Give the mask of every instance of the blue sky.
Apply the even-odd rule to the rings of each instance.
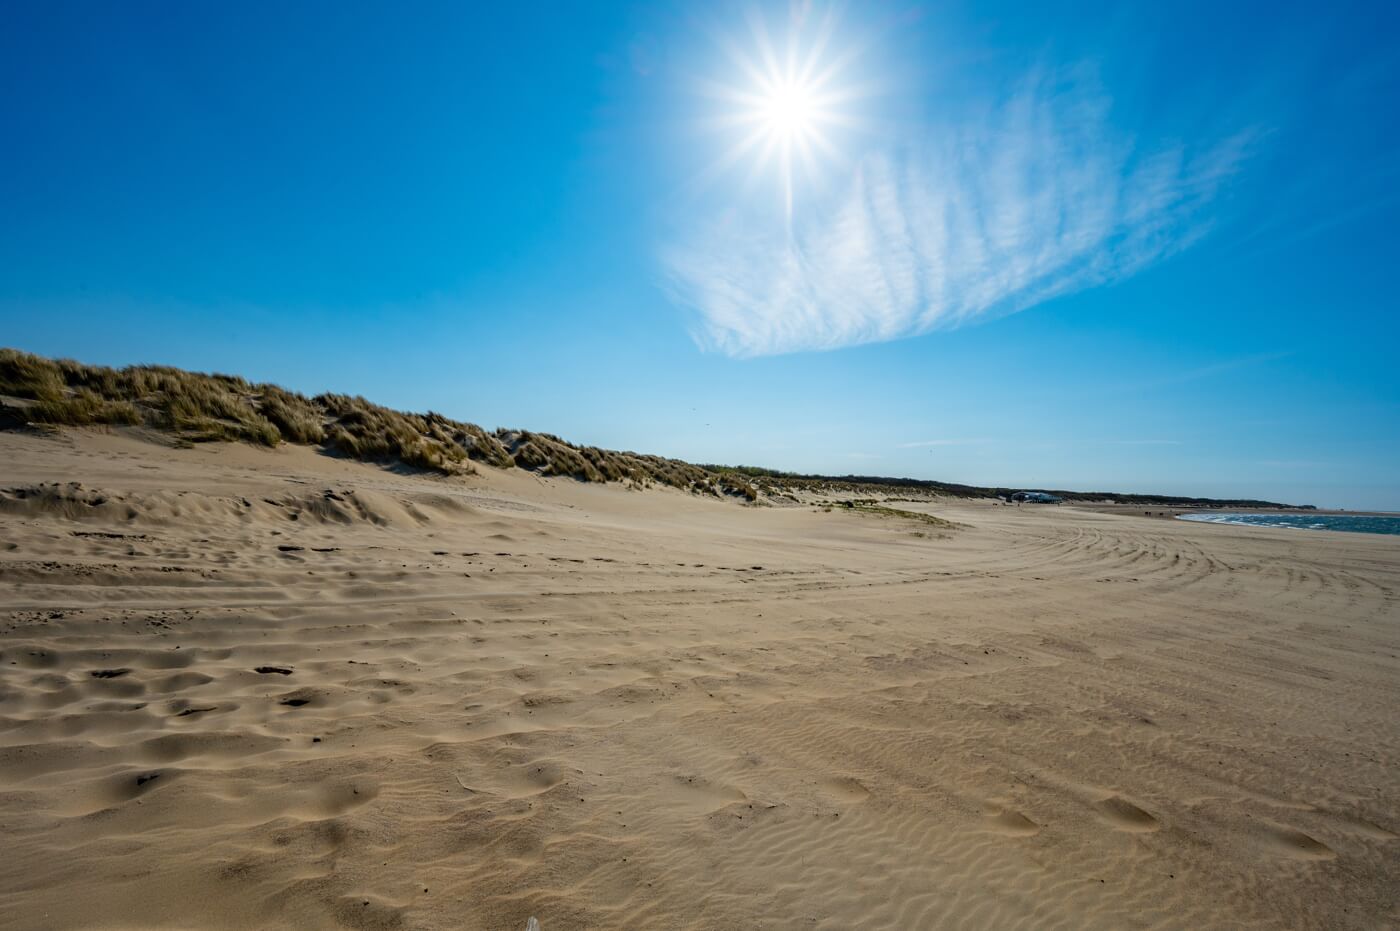
[[[243,374],[309,392],[336,390],[492,425],[549,430],[576,441],[708,461],[998,484],[1262,497],[1343,507],[1400,509],[1400,328],[1393,280],[1400,234],[1400,14],[1385,4],[768,4],[415,5],[298,4],[56,3],[13,7],[0,38],[0,344],[106,364],[153,362]],[[742,149],[765,41],[781,63],[791,44],[825,101],[808,126],[828,143],[793,165],[789,200],[777,150]]]

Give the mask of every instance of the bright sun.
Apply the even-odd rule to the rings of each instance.
[[[830,14],[814,25],[794,20],[784,43],[774,44],[761,20],[750,20],[753,44],[748,50],[727,42],[726,49],[741,78],[738,84],[711,85],[710,91],[726,106],[719,123],[739,130],[738,138],[717,167],[724,167],[752,156],[755,172],[776,165],[787,217],[792,215],[795,176],[800,172],[814,176],[820,159],[839,155],[831,137],[838,128],[853,126],[854,120],[840,108],[856,96],[858,91],[841,77],[851,55],[831,55],[830,42],[835,23]]]
[[[770,132],[776,136],[789,140],[798,139],[807,135],[812,129],[815,113],[812,93],[804,86],[784,83],[766,90],[762,109],[763,118],[768,122]]]

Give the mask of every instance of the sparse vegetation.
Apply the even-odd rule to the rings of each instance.
[[[140,422],[140,415],[132,404],[122,401],[107,401],[89,391],[81,390],[72,395],[55,398],[41,398],[30,410],[30,417],[37,422],[60,425],[122,424],[133,425]]]
[[[280,435],[289,442],[307,445],[319,444],[325,439],[325,430],[320,417],[304,397],[273,386],[264,386],[261,414],[276,427]]]
[[[401,413],[372,403],[361,397],[323,393],[310,402],[327,420],[323,427],[325,446],[352,459],[387,462],[398,461],[414,467],[451,474],[468,470],[468,450],[456,441],[455,423],[435,414],[421,415]]]
[[[749,466],[698,465],[652,455],[577,446],[551,434],[501,429],[491,431],[432,412],[417,414],[394,411],[357,396],[322,394],[311,398],[270,384],[253,384],[240,377],[189,372],[170,367],[143,365],[117,369],[46,358],[12,349],[0,349],[0,429],[30,424],[142,426],[168,434],[177,445],[214,441],[240,441],[272,447],[284,443],[312,446],[352,459],[407,466],[448,474],[473,472],[473,462],[595,482],[619,482],[639,489],[659,485],[758,504],[832,503],[878,514],[944,524],[938,517],[886,507],[890,500],[928,500],[938,497],[1005,497],[1014,491],[921,480],[862,476],[802,475]],[[1168,505],[1281,507],[1269,502],[1053,491],[1066,500]],[[854,495],[868,497],[834,502],[825,499]],[[893,498],[896,491],[914,498]]]
[[[849,475],[839,476],[793,473],[752,466],[724,466],[711,464],[700,467],[713,472],[729,472],[747,476],[765,489],[771,487],[788,492],[798,491],[821,495],[877,494],[887,496],[897,492],[960,498],[1007,498],[1016,491],[1044,491],[1068,501],[1102,503],[1188,507],[1267,508],[1300,507],[1253,499],[1213,499],[1209,498],[1093,491],[1083,492],[1056,489],[979,486],[908,478]]]
[[[852,511],[867,513],[886,518],[896,518],[915,521],[942,529],[955,529],[962,525],[926,513],[888,507],[869,501],[847,501],[841,503],[845,508]]]
[[[312,398],[270,384],[254,384],[235,376],[195,373],[162,366],[135,366],[119,369],[48,359],[11,349],[0,349],[0,395],[29,403],[6,403],[0,398],[0,424],[107,425],[140,425],[170,434],[178,446],[211,441],[242,441],[271,447],[283,443],[318,446],[333,454],[359,460],[404,465],[447,474],[470,472],[472,460],[500,468],[514,467],[592,482],[625,482],[640,488],[659,484],[704,494],[729,495],[756,502],[759,492],[738,474],[715,474],[685,462],[649,455],[576,446],[550,434],[505,429],[490,432],[474,424],[456,421],[437,413],[413,414],[391,410],[357,396],[322,394]]]

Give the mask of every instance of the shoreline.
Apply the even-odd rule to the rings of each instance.
[[[1104,513],[1137,516],[1168,516],[1175,517],[1190,514],[1281,514],[1370,517],[1400,517],[1400,511],[1354,510],[1323,508],[1253,508],[1221,507],[1161,507],[1134,505],[1100,504],[1087,504],[1076,502],[1066,502],[1062,506],[1079,508]]]

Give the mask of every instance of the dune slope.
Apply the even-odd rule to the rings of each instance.
[[[467,478],[402,475],[293,448],[214,445],[174,451],[120,436],[72,432],[54,437],[0,433],[0,834],[0,928],[522,928],[533,914],[546,930],[585,928],[1275,927],[1370,928],[1400,921],[1400,539],[1262,530],[964,501],[899,505],[955,521],[955,530],[879,514],[801,506],[754,508],[662,488],[642,492],[494,469]]]

